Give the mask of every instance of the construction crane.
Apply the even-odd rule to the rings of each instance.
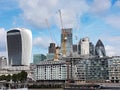
[[[62,47],[61,45],[62,49],[62,53],[63,57],[66,57],[66,45],[67,37],[66,32],[63,27],[62,17],[61,10],[59,10],[60,20],[62,29],[61,30],[62,36],[63,34],[62,38],[63,36],[62,43]]]
[[[52,33],[51,33],[49,24],[47,19],[45,19],[46,24],[48,29],[48,31],[50,34],[50,36],[53,43],[54,41],[53,40]]]
[[[54,61],[57,61],[59,57],[58,54],[59,56],[59,51],[60,47],[57,46],[55,49],[55,51],[54,55],[55,53],[54,57]],[[47,19],[45,19],[47,27],[48,27],[48,30],[50,34],[50,36],[52,40],[53,43],[53,40],[52,33],[51,33],[49,24]],[[56,44],[56,39],[55,42]],[[55,38],[54,37],[54,39],[55,39]]]

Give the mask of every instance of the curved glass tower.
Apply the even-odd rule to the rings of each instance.
[[[18,66],[25,65],[29,65],[30,63],[31,58],[32,42],[32,36],[31,31],[23,28],[17,28],[13,29],[7,32],[7,41],[8,57],[8,61],[9,65]]]
[[[103,44],[101,40],[98,40],[96,45],[95,48],[95,55],[100,56],[98,57],[102,57],[106,56],[106,52]]]

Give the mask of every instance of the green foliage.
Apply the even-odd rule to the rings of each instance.
[[[9,81],[11,80],[15,82],[25,82],[27,79],[27,72],[23,71],[21,71],[21,72],[17,74],[13,74],[12,76],[10,75],[5,76],[5,75],[0,76],[0,81],[4,80]]]

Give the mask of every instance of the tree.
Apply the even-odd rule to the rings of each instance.
[[[13,74],[12,77],[12,81],[17,82],[17,74]]]
[[[21,82],[23,82],[27,80],[27,71],[26,73],[23,69],[23,71],[21,71],[20,75],[21,73]]]
[[[10,77],[12,77],[9,73],[6,77],[6,80],[9,81],[13,78]]]

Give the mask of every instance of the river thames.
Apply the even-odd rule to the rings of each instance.
[[[59,89],[55,88],[57,89],[28,89],[31,90],[62,90],[64,89]],[[99,89],[102,90],[120,90],[120,89]]]

